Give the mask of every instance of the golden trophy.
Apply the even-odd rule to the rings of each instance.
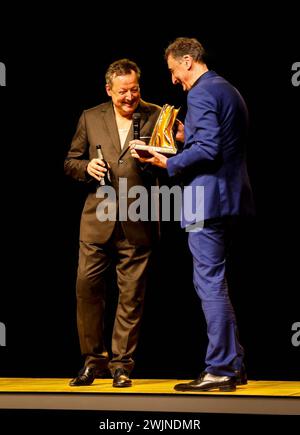
[[[148,144],[146,145],[135,144],[134,148],[139,156],[145,158],[150,158],[154,156],[148,152],[150,146],[152,150],[158,152],[168,157],[175,155],[177,151],[173,135],[173,126],[177,116],[179,109],[175,109],[173,106],[166,104],[162,107],[159,116],[157,120]],[[147,138],[142,136],[140,139],[142,140]]]

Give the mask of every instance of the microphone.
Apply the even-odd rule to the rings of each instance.
[[[100,186],[105,186],[110,180],[108,168],[108,164],[107,163],[104,159],[101,147],[101,145],[96,145],[97,152],[97,156],[99,160],[100,159],[105,163],[105,167],[107,170],[103,178],[102,176],[99,182]]]
[[[134,113],[133,116],[133,139],[135,139],[139,140],[140,138],[140,124],[141,114],[139,113]]]

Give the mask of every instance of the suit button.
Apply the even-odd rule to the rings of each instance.
[[[124,160],[119,160],[119,164],[125,163],[124,162]]]

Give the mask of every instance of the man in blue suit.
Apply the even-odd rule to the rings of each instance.
[[[206,368],[195,381],[175,385],[175,391],[209,391],[216,388],[222,391],[235,391],[237,384],[246,384],[247,380],[243,365],[244,350],[239,342],[236,318],[229,296],[225,272],[226,258],[236,225],[239,217],[253,214],[254,206],[246,165],[245,146],[248,124],[248,114],[245,102],[239,92],[227,81],[208,68],[205,62],[205,50],[195,38],[178,38],[164,51],[174,86],[179,83],[187,93],[187,112],[182,133],[184,144],[182,151],[175,156],[168,158],[155,152],[148,162],[167,169],[169,175],[179,177],[185,187],[190,185],[194,193],[198,186],[204,187],[204,199],[195,194],[191,198],[194,207],[202,207],[203,222],[192,221],[185,214],[187,204],[183,203],[182,224],[189,233],[189,247],[193,256],[194,278],[194,285],[201,302],[207,325],[208,344],[205,362]],[[133,157],[138,157],[132,149]]]

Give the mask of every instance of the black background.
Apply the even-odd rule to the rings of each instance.
[[[0,61],[5,63],[7,71],[7,87],[0,87],[1,123],[1,174],[2,262],[0,321],[6,325],[7,345],[0,348],[0,376],[69,377],[74,376],[81,365],[76,327],[75,280],[76,276],[78,228],[84,191],[75,183],[70,183],[63,175],[63,160],[82,110],[107,100],[104,88],[104,74],[109,64],[118,58],[127,57],[137,61],[142,71],[142,95],[144,99],[162,105],[166,103],[182,107],[180,114],[184,114],[186,97],[181,88],[173,87],[163,56],[164,49],[170,41],[179,36],[197,37],[204,45],[210,56],[210,67],[233,83],[242,93],[249,107],[251,123],[248,157],[249,170],[258,214],[244,238],[240,240],[230,262],[231,295],[239,322],[241,340],[245,348],[248,374],[251,379],[271,379],[300,380],[299,347],[292,347],[292,323],[299,321],[298,204],[299,87],[291,86],[292,64],[300,60],[299,38],[294,8],[275,9],[265,12],[244,3],[232,10],[215,6],[209,11],[197,6],[186,5],[163,12],[159,6],[152,4],[147,13],[140,12],[141,5],[128,4],[119,7],[112,5],[100,11],[87,6],[76,14],[62,16],[61,11],[25,9],[1,16],[1,32]],[[185,235],[177,222],[163,225],[163,235],[146,298],[144,318],[133,377],[156,378],[193,378],[202,370],[206,346],[205,322],[192,283],[192,266]],[[108,315],[108,342],[116,294],[111,294]]]

